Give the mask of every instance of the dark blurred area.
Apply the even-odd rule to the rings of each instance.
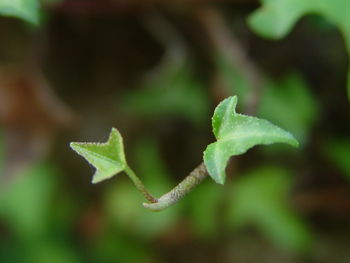
[[[19,263],[76,263],[221,262],[350,263],[350,107],[346,90],[349,55],[344,30],[320,15],[303,15],[287,36],[279,40],[269,40],[254,32],[247,22],[248,17],[262,6],[257,0],[210,1],[192,0],[171,1],[111,0],[61,0],[42,2],[40,26],[34,26],[17,18],[0,15],[0,262]],[[68,147],[70,141],[106,141],[111,127],[117,127],[123,136],[128,160],[156,197],[168,192],[202,161],[204,148],[214,140],[211,129],[211,117],[216,104],[230,95],[238,95],[239,112],[267,119],[294,134],[301,144],[297,150],[281,145],[255,147],[244,155],[233,158],[227,170],[227,182],[223,187],[208,179],[177,204],[162,212],[152,213],[142,207],[143,198],[126,176],[122,174],[96,185],[90,184],[94,169]]]

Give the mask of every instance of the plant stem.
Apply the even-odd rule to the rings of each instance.
[[[142,182],[132,169],[128,166],[125,169],[125,171],[133,182],[136,187],[144,196],[149,202],[154,203],[158,202],[157,198],[154,197],[146,188]]]
[[[159,211],[164,209],[174,204],[181,199],[188,193],[197,185],[201,182],[209,175],[205,167],[204,163],[202,163],[196,168],[181,182],[169,192],[157,199],[157,202],[147,203],[143,203],[143,206],[153,211]]]

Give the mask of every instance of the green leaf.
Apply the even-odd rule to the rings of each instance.
[[[288,203],[288,195],[292,186],[291,175],[284,168],[275,167],[261,167],[249,172],[238,178],[232,186],[230,193],[228,197],[230,201],[229,203],[227,219],[230,226],[236,230],[248,226],[254,225],[269,239],[279,247],[283,247],[291,251],[306,251],[310,246],[312,240],[310,231],[305,224]]]
[[[256,145],[263,144],[265,145],[275,143],[286,143],[296,147],[298,144],[297,140],[289,133],[265,120],[236,113],[235,109],[237,102],[237,97],[233,96],[226,99],[219,104],[215,110],[212,120],[213,131],[217,141],[209,145],[204,152],[204,161],[207,169],[210,175],[217,183],[224,184],[226,175],[225,170],[228,161],[231,156],[243,154],[249,149]]]
[[[275,39],[279,39],[287,35],[291,30],[297,21],[303,16],[307,14],[317,14],[322,16],[338,27],[341,33],[343,34],[348,53],[350,54],[350,18],[349,14],[350,10],[350,1],[346,0],[268,0],[261,0],[262,6],[249,17],[248,22],[251,28],[257,33],[265,37]],[[348,95],[350,100],[350,69],[348,72]]]
[[[112,128],[108,141],[105,143],[82,143],[72,142],[70,145],[72,149],[82,156],[92,165],[97,169],[93,177],[92,183],[97,183],[110,178],[115,175],[123,171],[128,167],[125,158],[123,144],[123,140],[118,130],[114,128]]]
[[[38,24],[39,20],[39,1],[37,0],[1,0],[0,3],[0,14],[7,16],[11,16],[19,18],[31,23],[36,24]]]

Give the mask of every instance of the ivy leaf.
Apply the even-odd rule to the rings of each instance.
[[[256,33],[268,38],[279,39],[287,35],[299,19],[305,15],[310,14],[319,14],[338,27],[344,38],[348,53],[350,55],[350,22],[349,17],[350,5],[350,1],[346,0],[273,0],[275,1],[267,0],[262,0],[262,6],[249,17],[248,22],[250,26]],[[350,100],[350,68],[348,71],[348,95]]]
[[[122,137],[117,129],[112,128],[108,141],[105,143],[85,143],[71,142],[70,147],[80,155],[82,156],[91,164],[97,169],[93,177],[92,183],[97,183],[110,178],[115,175],[123,171],[128,167],[125,158],[123,145],[123,141]]]
[[[225,170],[228,161],[231,156],[243,154],[249,149],[256,145],[263,144],[265,145],[275,143],[286,143],[291,145],[297,147],[298,143],[292,134],[276,126],[265,120],[236,113],[237,97],[233,96],[226,99],[219,104],[215,110],[212,120],[213,131],[217,141],[209,145],[204,152],[204,162],[209,173],[213,180],[220,184],[224,184],[226,175]]]
[[[38,24],[39,20],[39,1],[37,0],[1,0],[0,3],[0,14],[7,16],[11,16],[15,17],[20,18],[26,21],[34,24]]]

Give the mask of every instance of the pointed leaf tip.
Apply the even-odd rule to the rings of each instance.
[[[212,122],[213,132],[216,138],[218,138],[220,130],[220,128],[223,122],[225,122],[225,119],[229,117],[228,115],[231,114],[235,114],[236,112],[236,107],[238,100],[237,96],[232,96],[225,99],[221,102],[219,104],[216,108],[214,112],[214,114],[212,118]]]
[[[70,146],[73,150],[84,158],[92,165],[96,168],[96,172],[93,176],[92,183],[97,183],[112,177],[117,174],[123,171],[127,166],[124,153],[123,141],[121,136],[118,130],[112,127],[107,143],[95,143],[73,142],[70,143]]]
[[[256,145],[266,145],[276,143],[286,143],[297,148],[298,142],[292,134],[274,125],[268,121],[254,117],[236,113],[237,97],[233,96],[223,100],[216,108],[212,120],[213,131],[217,141],[207,146],[203,156],[204,162],[209,173],[213,180],[220,184],[224,184],[226,175],[225,170],[227,163],[231,156],[243,154],[248,150]]]

